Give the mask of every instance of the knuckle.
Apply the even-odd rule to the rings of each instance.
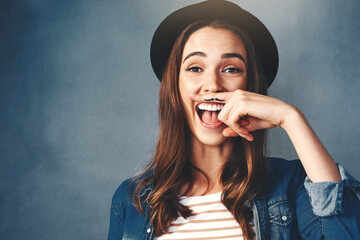
[[[243,92],[238,95],[238,99],[243,102],[247,100],[247,95]]]
[[[237,117],[236,116],[232,116],[232,117],[228,119],[228,121],[231,125],[236,126],[237,121]]]
[[[244,93],[243,92],[243,90],[237,89],[233,92],[237,95]]]
[[[225,120],[224,116],[223,115],[222,113],[221,115],[221,111],[218,115],[218,119],[222,122],[226,121]]]

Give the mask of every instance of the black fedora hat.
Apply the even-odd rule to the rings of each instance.
[[[268,87],[273,82],[277,72],[279,60],[277,46],[271,34],[260,20],[234,3],[223,0],[210,0],[187,6],[176,11],[171,14],[162,21],[155,32],[152,40],[150,52],[151,62],[154,71],[160,82],[170,53],[174,43],[183,30],[190,24],[196,21],[201,20],[221,19],[230,21],[239,26],[248,34],[254,45],[255,49],[263,68]]]

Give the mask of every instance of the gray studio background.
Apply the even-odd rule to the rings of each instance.
[[[107,235],[110,202],[113,193],[121,181],[131,176],[143,166],[151,157],[157,132],[157,93],[159,84],[151,68],[149,58],[149,47],[153,32],[162,19],[178,8],[197,1],[171,0],[103,0],[52,0],[0,0],[0,240],[41,239],[105,239]],[[344,165],[354,177],[360,178],[359,150],[360,136],[359,124],[360,114],[359,103],[360,77],[359,58],[360,52],[359,1],[297,0],[290,1],[282,0],[242,1],[234,1],[254,14],[265,23],[277,42],[280,55],[280,68],[274,84],[270,89],[271,95],[293,104],[303,110],[312,126],[336,161]],[[294,159],[296,155],[285,133],[280,129],[270,130],[269,155]]]

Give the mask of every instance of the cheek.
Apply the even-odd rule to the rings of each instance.
[[[247,79],[245,75],[245,78],[238,84],[237,88],[243,90],[245,90],[247,87]]]
[[[181,78],[181,76],[180,75],[179,82],[179,90],[181,97],[183,100],[188,99],[189,101],[189,95],[192,93],[196,93],[198,88],[199,88],[196,84],[196,82],[185,78]]]
[[[238,79],[235,81],[231,81],[227,82],[225,87],[226,91],[232,92],[239,89],[242,90],[246,90],[247,86],[247,80],[245,76],[244,78]]]
[[[189,103],[189,95],[191,94],[187,85],[181,77],[179,79],[179,91],[181,99],[182,104],[185,111],[187,112],[188,107]]]
[[[244,90],[246,90],[247,86],[247,73],[245,72],[243,76],[238,80],[240,81],[237,81],[234,87],[236,88],[235,90],[239,89]]]

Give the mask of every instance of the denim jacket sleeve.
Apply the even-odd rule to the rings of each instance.
[[[306,239],[313,239],[314,231],[321,231],[321,235],[326,239],[360,239],[360,183],[345,171],[343,167],[339,165],[339,169],[341,176],[341,182],[325,182],[313,183],[306,176],[304,183],[304,189],[307,194],[312,213],[308,211],[304,208],[300,208],[298,219],[301,226],[299,226],[300,234]],[[300,195],[305,195],[301,193],[298,197],[298,201],[303,201],[306,197],[302,199]]]
[[[359,182],[346,173],[343,168],[339,166],[343,180],[339,183],[326,183],[325,186],[317,183],[312,183],[306,179],[306,173],[300,161],[288,161],[281,159],[271,158],[270,165],[271,172],[267,186],[267,203],[269,215],[269,220],[264,220],[270,222],[269,226],[267,239],[284,239],[325,240],[337,240],[341,239],[360,240],[360,202],[358,194]],[[328,207],[329,215],[322,214],[321,216],[315,213],[314,209],[318,207],[318,203],[322,204],[329,201],[329,206],[338,204],[340,210],[335,211],[335,207],[332,213]],[[274,216],[280,223],[273,222]],[[310,191],[309,186],[313,188]],[[282,200],[277,201],[273,203],[274,200]],[[278,211],[280,214],[276,215]],[[264,232],[267,233],[265,228]]]
[[[109,240],[122,239],[123,237],[123,230],[124,208],[124,204],[128,204],[124,200],[124,194],[127,190],[126,184],[127,183],[123,182],[116,191],[112,199],[110,210],[110,221],[108,237]]]
[[[305,178],[304,185],[310,198],[311,204],[314,212],[317,216],[324,217],[332,216],[340,214],[344,212],[344,203],[343,205],[344,191],[347,189],[353,192],[353,198],[357,198],[358,201],[360,201],[360,182],[359,182],[349,174],[346,171],[343,167],[339,165],[339,169],[341,177],[341,182],[320,182],[314,183],[307,177]]]
[[[119,216],[116,212],[115,208],[112,204],[111,206],[110,215],[110,221],[108,237],[109,240],[112,239],[122,239],[122,233],[123,229],[121,221],[121,216]]]

